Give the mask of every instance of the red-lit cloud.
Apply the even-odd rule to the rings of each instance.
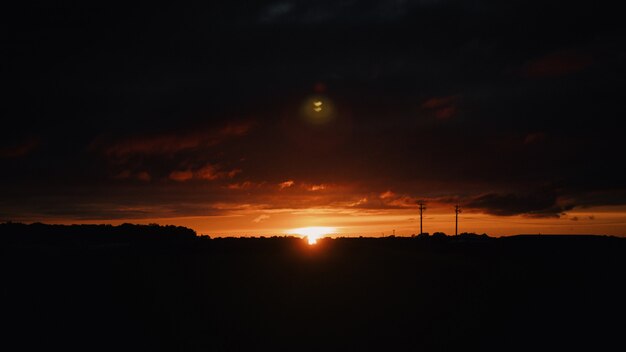
[[[244,182],[237,183],[233,183],[226,185],[226,188],[230,190],[247,190],[258,187],[261,185],[259,184],[248,181],[244,181]]]
[[[148,182],[151,180],[151,176],[148,172],[144,171],[140,172],[136,175],[137,179],[143,181]]]
[[[30,137],[15,144],[2,147],[0,147],[0,158],[15,158],[22,157],[27,155],[33,151],[38,147],[40,143],[39,139],[32,137]]]
[[[293,180],[290,180],[286,181],[279,183],[279,189],[283,189],[292,187],[295,183]]]
[[[525,77],[536,78],[562,76],[574,73],[582,70],[590,66],[593,62],[591,55],[574,51],[557,51],[530,61],[525,65],[522,72]]]
[[[456,115],[458,111],[457,105],[459,100],[459,95],[451,95],[453,96],[433,97],[428,99],[423,102],[420,106],[422,110],[430,113],[434,115],[437,119],[444,120],[450,119]]]
[[[543,132],[535,132],[527,135],[526,136],[523,143],[526,145],[535,144],[536,144],[546,139],[546,134]]]
[[[148,182],[152,180],[152,177],[149,172],[145,171],[141,171],[134,173],[132,171],[128,170],[123,170],[112,177],[115,179],[121,180],[128,179],[134,179],[145,182]]]
[[[190,180],[194,177],[194,173],[192,171],[188,170],[183,170],[185,171],[172,171],[169,176],[170,179],[176,181],[182,182]]]
[[[434,109],[452,105],[455,104],[459,97],[457,95],[453,95],[451,96],[437,97],[433,97],[428,99],[421,104],[421,107],[430,109]]]
[[[169,132],[157,134],[141,136],[134,136],[127,138],[110,142],[99,140],[93,143],[92,148],[102,150],[105,155],[112,157],[123,157],[133,155],[171,155],[179,152],[195,150],[214,146],[230,138],[244,136],[249,132],[253,125],[251,122],[241,122],[237,123],[229,123],[220,128],[207,128],[190,131]]]
[[[353,198],[350,202],[346,203],[346,207],[361,209],[400,209],[417,208],[418,197],[405,194],[397,194],[390,189],[379,194],[359,195]]]
[[[194,179],[200,180],[211,181],[222,179],[229,179],[234,178],[237,174],[241,173],[241,169],[235,169],[228,171],[222,171],[218,165],[206,164],[200,168],[193,170],[189,169],[183,170],[177,170],[173,171],[168,175],[171,180],[182,182]]]
[[[270,218],[270,216],[265,214],[261,214],[263,215],[260,215],[254,219],[253,218],[253,222],[258,223],[259,223]]]

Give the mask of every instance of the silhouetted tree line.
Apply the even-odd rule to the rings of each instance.
[[[70,244],[107,245],[154,242],[176,242],[198,240],[204,243],[211,240],[211,236],[198,236],[194,230],[181,226],[151,224],[147,225],[142,225],[126,223],[116,226],[106,224],[96,225],[77,224],[73,225],[57,225],[38,223],[27,224],[21,223],[8,222],[0,224],[0,244],[19,244],[66,245]],[[248,245],[256,247],[268,243],[301,241],[300,238],[289,236],[276,236],[266,237],[260,237],[216,238],[222,245],[227,247],[229,242],[236,241],[238,247]],[[462,233],[457,236],[449,236],[442,232],[436,232],[431,235],[427,233],[410,236],[419,240],[436,241],[478,241],[492,239],[485,234],[479,235],[475,233]],[[402,239],[402,237],[388,236],[380,239]]]
[[[185,227],[169,225],[163,226],[157,224],[141,225],[125,223],[117,226],[109,225],[55,225],[39,223],[28,224],[8,222],[0,224],[0,243],[7,244],[19,244],[26,245],[30,244],[49,245],[104,245],[155,242],[177,242],[190,241],[197,238],[194,230]]]

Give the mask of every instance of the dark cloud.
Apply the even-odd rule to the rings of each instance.
[[[523,71],[524,75],[531,78],[536,78],[560,76],[578,72],[590,66],[593,62],[592,57],[588,54],[570,51],[559,51],[530,61],[525,64]]]
[[[207,164],[195,170],[186,169],[188,170],[179,170],[173,171],[169,174],[169,178],[172,180],[181,182],[188,181],[193,179],[207,181],[211,181],[223,179],[231,179],[242,171],[238,169],[228,170],[221,170],[220,165]]]
[[[536,192],[529,194],[501,194],[491,193],[478,196],[468,200],[463,203],[464,208],[472,210],[478,210],[488,214],[501,216],[522,215],[533,217],[560,217],[564,212],[573,208],[574,204],[560,204],[556,195],[549,192]]]
[[[124,170],[112,176],[114,177],[112,178],[121,180],[128,179],[134,179],[146,182],[150,182],[152,178],[152,177],[149,172],[146,171],[132,172],[129,170]]]
[[[544,140],[545,140],[546,136],[546,134],[542,132],[532,132],[534,133],[529,133],[524,139],[523,143],[527,145],[539,143]]]
[[[16,158],[25,156],[35,150],[39,146],[40,142],[37,138],[29,137],[25,139],[17,142],[11,143],[5,146],[0,146],[0,158]]]
[[[575,203],[577,207],[584,208],[606,205],[608,206],[623,205],[626,194],[626,190],[614,188],[615,189],[599,189],[591,191],[579,191],[566,195],[567,202]]]
[[[259,23],[268,24],[326,25],[339,22],[343,23],[348,22],[354,24],[359,24],[377,22],[386,22],[400,19],[416,7],[434,4],[442,1],[412,1],[400,0],[366,1],[349,0],[345,1],[318,1],[314,2],[302,1],[276,1],[262,7],[258,17]]]
[[[190,151],[214,146],[229,138],[246,135],[252,127],[251,122],[241,122],[237,123],[230,123],[220,128],[204,128],[185,131],[167,132],[149,135],[135,135],[111,142],[100,140],[96,140],[92,145],[92,149],[100,150],[108,156],[117,158],[124,157],[131,155],[171,155],[179,152]]]
[[[446,120],[452,117],[457,114],[458,109],[457,104],[460,98],[457,94],[452,96],[440,97],[436,97],[430,98],[425,101],[421,104],[421,108],[427,113],[431,113],[438,119]]]

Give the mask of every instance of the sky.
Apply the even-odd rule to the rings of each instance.
[[[460,205],[459,230],[497,236],[524,233],[588,233],[626,236],[626,183],[623,171],[623,130],[619,126],[625,115],[626,61],[621,13],[609,2],[402,0],[371,1],[218,1],[186,6],[111,7],[105,3],[64,5],[32,2],[2,12],[2,127],[0,131],[0,221],[63,223],[151,223],[183,225],[212,236],[282,235],[306,226],[332,226],[334,235],[407,235],[420,233],[418,202],[426,203],[423,232],[455,232],[454,205]]]

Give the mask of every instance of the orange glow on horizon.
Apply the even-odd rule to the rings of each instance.
[[[306,237],[309,245],[313,245],[317,243],[317,240],[324,236],[332,234],[337,232],[337,229],[335,227],[319,226],[315,226],[313,227],[308,227],[296,228],[289,231],[289,233],[300,235]]]
[[[219,215],[194,216],[104,219],[60,218],[15,219],[24,222],[38,221],[54,224],[107,224],[118,225],[126,222],[140,224],[154,223],[189,227],[201,235],[208,235],[212,237],[238,237],[295,235],[316,240],[325,236],[356,237],[360,236],[371,237],[388,236],[394,234],[398,236],[411,236],[420,232],[419,214],[416,209],[357,209],[345,207],[259,209],[254,207],[234,207]],[[467,211],[459,215],[459,233],[466,232],[485,233],[494,237],[522,234],[596,234],[626,237],[626,206],[608,206],[579,209],[575,209],[558,218],[530,218],[519,215],[513,216],[497,216]],[[455,225],[454,211],[447,207],[439,207],[434,205],[424,214],[423,231],[432,234],[439,231],[453,236]],[[301,227],[308,224],[315,224],[319,226]]]

